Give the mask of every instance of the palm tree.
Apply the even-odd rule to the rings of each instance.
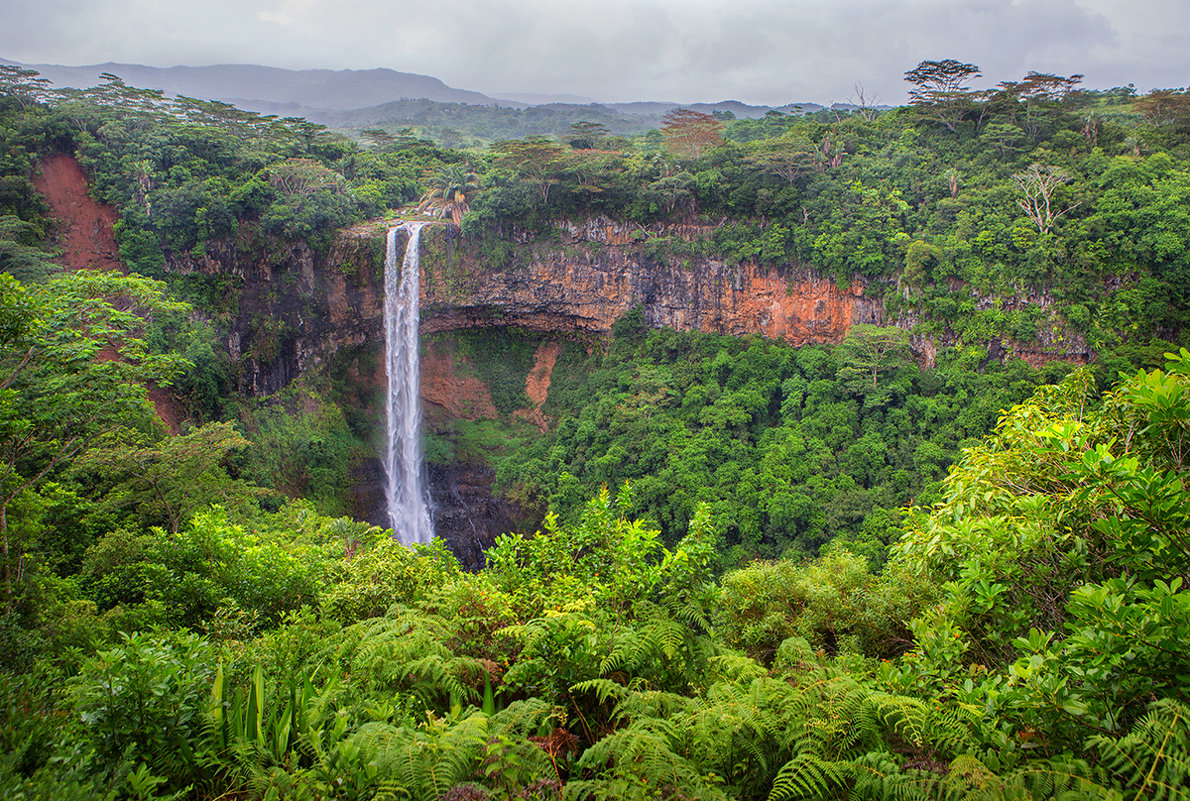
[[[456,224],[460,224],[462,217],[469,209],[469,197],[481,188],[477,173],[465,170],[460,164],[441,165],[428,181],[429,187],[422,197],[419,207],[419,211],[431,210],[435,216],[442,217],[449,215]]]

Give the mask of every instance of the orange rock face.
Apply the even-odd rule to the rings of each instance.
[[[617,318],[639,305],[647,325],[739,335],[754,334],[798,344],[840,341],[854,323],[882,324],[881,303],[865,296],[859,283],[840,290],[835,282],[805,270],[766,268],[753,264],[734,265],[712,259],[653,259],[644,255],[639,243],[631,238],[631,226],[589,222],[571,229],[571,242],[537,251],[528,262],[509,268],[494,269],[461,256],[442,266],[423,256],[422,295],[422,330],[428,332],[495,325],[514,325],[533,331],[580,331],[606,335]],[[446,227],[431,232],[431,238],[449,236]]]
[[[427,416],[432,418],[445,416],[464,420],[496,419],[498,415],[487,386],[475,376],[456,369],[457,357],[447,342],[437,341],[428,344],[420,360],[420,394]]]
[[[554,366],[561,351],[561,344],[555,341],[550,341],[539,344],[534,359],[534,364],[527,375],[525,390],[531,404],[528,408],[516,410],[513,416],[531,423],[543,432],[547,430],[548,423],[544,416],[542,409],[547,399]]]

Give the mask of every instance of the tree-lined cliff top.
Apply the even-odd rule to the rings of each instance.
[[[625,140],[599,121],[574,120],[562,138],[532,136],[465,151],[434,146],[411,130],[365,129],[358,143],[305,120],[254,114],[227,105],[136,89],[114,76],[92,91],[53,90],[32,72],[5,66],[2,80],[10,132],[4,210],[37,225],[36,200],[26,181],[36,154],[49,148],[78,150],[100,198],[120,209],[119,240],[123,257],[133,269],[154,272],[165,254],[200,250],[209,239],[264,235],[326,243],[334,229],[420,199],[487,243],[485,252],[498,263],[512,257],[511,231],[550,240],[555,221],[599,215],[636,224],[701,220],[715,232],[694,240],[641,233],[641,247],[659,258],[703,257],[815,269],[844,283],[863,277],[884,297],[889,311],[977,342],[996,336],[1024,337],[1041,322],[1041,306],[1057,305],[1064,324],[1098,348],[1179,334],[1186,322],[1190,222],[1185,211],[1190,175],[1190,101],[1184,91],[1082,90],[1077,77],[1033,73],[980,90],[970,88],[980,73],[974,64],[926,61],[908,73],[914,104],[884,112],[867,106],[802,115],[771,112],[759,119],[736,120],[683,108],[668,112],[660,128]],[[995,296],[1013,300],[1003,313],[985,308]]]

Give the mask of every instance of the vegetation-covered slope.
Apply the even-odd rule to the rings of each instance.
[[[963,456],[936,507],[915,513],[881,574],[843,549],[811,562],[759,562],[716,579],[709,569],[719,540],[703,509],[673,551],[602,493],[572,527],[549,520],[543,536],[501,538],[483,571],[466,574],[440,545],[407,550],[374,529],[318,518],[298,506],[243,527],[218,510],[200,515],[178,533],[110,534],[88,552],[77,582],[57,583],[41,600],[47,651],[34,667],[6,673],[5,758],[0,769],[9,797],[214,797],[243,793],[262,798],[1007,798],[1184,798],[1190,773],[1186,666],[1181,644],[1190,633],[1185,474],[1190,352],[1160,371],[1141,372],[1100,398],[1089,392],[1085,373],[1039,393],[1004,416],[992,437]],[[116,638],[133,623],[168,626]]]

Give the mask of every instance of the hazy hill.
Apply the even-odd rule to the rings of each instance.
[[[194,97],[232,102],[255,111],[302,107],[317,110],[339,110],[362,109],[404,99],[424,99],[437,102],[518,107],[545,105],[595,105],[596,101],[585,96],[511,92],[496,98],[482,93],[450,87],[434,77],[379,68],[368,70],[295,70],[244,64],[160,67],[109,62],[101,64],[78,66],[43,64],[19,64],[36,70],[59,87],[87,88],[101,83],[100,75],[108,72],[119,76],[130,85]],[[755,106],[732,100],[687,104],[670,101],[645,101],[597,104],[619,112],[657,119],[673,108],[685,107],[708,113],[728,110],[740,118],[762,118],[773,106]],[[820,110],[823,106],[816,103],[790,103],[776,108],[784,112]],[[0,59],[0,63],[19,63]]]
[[[727,100],[714,103],[697,103],[685,104],[669,101],[644,101],[604,104],[609,108],[623,112],[660,120],[668,112],[676,108],[686,108],[707,114],[718,112],[729,112],[739,119],[749,119],[762,118],[775,107],[749,105],[739,101]],[[776,108],[785,113],[804,113],[820,110],[823,106],[813,103],[792,103]]]
[[[418,100],[399,100],[362,109],[312,111],[304,116],[334,128],[356,130],[371,127],[393,128],[414,127],[431,138],[440,139],[447,128],[486,140],[517,138],[532,135],[554,135],[564,139],[573,123],[584,121],[604,124],[613,134],[626,135],[641,132],[658,124],[660,120],[622,112],[599,104],[584,105],[555,103],[513,108],[492,105],[482,106],[437,102]],[[286,109],[272,108],[269,112],[291,114]]]
[[[166,68],[110,62],[83,66],[19,64],[36,70],[58,87],[87,88],[101,84],[104,72],[117,75],[130,85],[203,99],[219,100],[259,113],[301,117],[349,132],[377,126],[395,131],[412,127],[421,135],[452,145],[544,134],[565,137],[572,122],[585,121],[603,123],[613,134],[628,135],[659,126],[666,113],[681,106],[706,113],[729,112],[739,119],[762,118],[772,107],[755,106],[732,100],[709,103],[682,104],[670,101],[649,101],[600,104],[579,96],[514,93],[499,99],[477,92],[453,88],[434,77],[383,69],[359,70],[294,70],[254,65],[175,66]],[[816,103],[790,104],[776,108],[785,113],[808,113],[824,108]]]
[[[179,66],[163,68],[131,64],[105,63],[75,67],[43,64],[21,65],[35,69],[59,87],[87,88],[101,83],[100,75],[105,72],[120,76],[128,84],[144,88],[159,89],[168,93],[233,102],[243,108],[257,110],[255,103],[288,104],[315,109],[347,109],[367,107],[403,98],[423,98],[436,101],[480,105],[523,105],[512,101],[499,101],[480,93],[449,87],[437,78],[387,69],[357,70],[292,70],[252,65]]]

